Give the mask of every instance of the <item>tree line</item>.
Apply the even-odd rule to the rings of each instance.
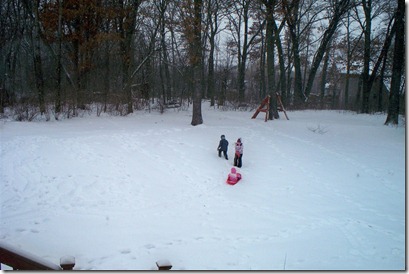
[[[118,115],[127,115],[138,109],[148,108],[155,104],[162,110],[169,105],[193,104],[192,125],[202,124],[201,105],[202,99],[208,99],[211,106],[242,107],[258,105],[265,96],[271,95],[269,119],[278,119],[276,94],[280,94],[287,109],[311,108],[313,99],[318,100],[314,108],[334,108],[352,110],[362,113],[388,111],[387,123],[398,124],[398,113],[404,113],[405,75],[404,59],[405,55],[405,5],[404,0],[389,1],[377,0],[334,0],[328,1],[306,0],[152,0],[2,0],[0,10],[0,115],[6,115],[8,110],[16,120],[30,120],[39,115],[56,118],[77,116],[84,111],[106,112]],[[352,75],[357,75],[359,82],[358,92],[350,99]],[[387,90],[380,88],[374,92],[375,81],[386,84]],[[371,103],[375,95],[379,104]],[[386,105],[380,102],[386,99]]]

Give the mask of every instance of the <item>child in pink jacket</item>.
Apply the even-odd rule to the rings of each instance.
[[[235,167],[231,168],[231,173],[229,174],[227,179],[226,182],[231,185],[235,185],[241,178],[241,174],[237,172],[235,168],[233,168]]]
[[[235,144],[235,149],[234,166],[235,166],[239,168],[243,167],[242,166],[243,147],[243,144],[241,138],[238,138],[237,142]]]

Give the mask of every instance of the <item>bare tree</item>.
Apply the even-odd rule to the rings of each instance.
[[[25,30],[28,29],[27,24],[27,16],[25,15],[27,10],[21,1],[17,2],[13,0],[4,0],[0,6],[0,25],[2,26],[0,29],[0,65],[0,113],[4,113],[4,107],[13,105],[13,104],[17,94],[17,86],[22,84],[22,82],[18,80],[19,74],[22,70],[20,66],[19,57],[22,46],[21,40],[25,34]]]
[[[240,1],[236,0],[231,3],[231,12],[228,16],[228,28],[230,29],[232,36],[230,43],[232,46],[236,47],[238,74],[238,84],[239,102],[243,102],[245,98],[245,76],[247,61],[251,46],[252,46],[255,39],[264,27],[265,20],[261,23],[255,20],[253,26],[249,26],[252,12],[251,11],[253,1],[247,0]]]
[[[216,47],[216,36],[221,32],[220,26],[220,22],[224,16],[222,9],[222,0],[205,0],[206,18],[206,27],[207,31],[204,33],[209,42],[208,70],[207,81],[207,95],[210,99],[210,106],[214,106],[215,102],[215,56],[214,58]]]
[[[169,65],[168,50],[166,40],[166,20],[165,15],[167,8],[169,4],[169,0],[163,0],[159,1],[155,1],[155,5],[159,12],[160,31],[161,43],[161,49],[160,53],[162,61],[160,67],[160,74],[162,86],[163,102],[165,103],[170,100],[172,96],[171,87],[171,81]]]
[[[58,119],[58,115],[61,111],[61,88],[62,66],[62,15],[62,0],[58,0],[58,22],[57,41],[58,45],[57,54],[57,58],[56,79],[56,88],[55,107],[55,111],[57,119]]]
[[[329,46],[334,34],[337,29],[340,22],[343,17],[352,7],[350,0],[340,0],[334,2],[334,5],[329,7],[329,11],[328,16],[329,20],[329,24],[327,28],[324,32],[320,40],[320,44],[314,56],[311,67],[309,73],[307,84],[305,88],[305,95],[308,97],[311,92],[312,86],[317,72],[323,57],[326,51]]]
[[[231,0],[188,0],[184,1],[104,0],[87,1],[75,0],[3,0],[0,6],[0,89],[0,113],[12,97],[40,113],[47,112],[47,106],[54,105],[57,120],[60,115],[74,116],[90,108],[90,104],[96,103],[100,112],[102,101],[105,109],[123,115],[133,112],[139,106],[140,98],[154,102],[158,97],[166,101],[179,95],[181,99],[193,99],[193,115],[191,125],[202,124],[201,99],[206,95],[213,106],[217,95],[221,105],[226,98],[244,102],[267,94],[271,96],[270,119],[279,118],[275,93],[281,93],[285,104],[288,96],[294,94],[294,107],[301,107],[315,87],[316,74],[320,72],[322,92],[326,83],[335,79],[340,72],[333,63],[338,60],[345,61],[347,72],[351,71],[354,65],[366,75],[362,85],[365,90],[371,90],[372,85],[379,75],[387,77],[391,74],[391,57],[398,30],[398,22],[395,15],[395,0],[390,11],[386,9],[388,3],[382,0],[293,0]],[[340,27],[346,29],[345,40],[333,40]],[[375,16],[384,16],[379,28],[373,22]],[[354,15],[348,9],[354,2],[359,4]],[[250,93],[257,85],[260,80],[259,94]],[[219,43],[227,36],[227,45]],[[390,107],[394,104],[396,98],[392,96]],[[338,24],[345,15],[344,25]],[[249,77],[250,70],[258,72]],[[366,51],[370,40],[370,52]],[[352,102],[345,101],[346,108]],[[358,26],[358,32],[351,28]],[[393,67],[398,70],[398,63]]]
[[[303,92],[302,81],[301,65],[300,54],[300,0],[291,1],[283,0],[282,2],[285,19],[287,23],[289,35],[291,39],[292,45],[292,58],[293,60],[295,73],[294,77],[294,100],[295,106],[300,106],[307,98]]]
[[[307,100],[310,93],[318,70],[327,48],[342,18],[351,7],[351,0],[341,0],[324,2],[318,1],[294,1],[282,0],[283,8],[288,29],[291,38],[292,46],[292,56],[294,64],[295,75],[294,84],[294,101],[295,107],[300,107]],[[301,59],[302,39],[304,35],[308,35],[316,22],[321,22],[321,27],[322,33],[321,37],[317,38],[319,45],[314,52],[314,56],[308,71],[308,78],[304,88],[301,66]],[[308,40],[305,48],[311,49]]]
[[[404,68],[405,56],[405,20],[404,22],[405,14],[405,4],[404,0],[398,0],[398,4],[396,12],[396,30],[393,63],[392,78],[390,90],[390,94],[388,111],[388,115],[384,125],[392,124],[397,125],[399,120],[399,105],[401,85],[401,81]]]
[[[375,78],[377,71],[378,67],[376,67],[376,70],[372,70],[372,78],[371,75],[371,62],[375,59],[373,56],[373,45],[374,41],[372,28],[373,30],[372,22],[381,15],[385,13],[385,7],[391,4],[381,0],[361,0],[361,5],[356,5],[354,10],[355,12],[354,16],[356,22],[358,22],[362,29],[364,34],[363,63],[362,74],[361,72],[362,80],[362,99],[361,112],[366,113],[370,113],[370,108],[369,97],[371,92],[372,84]],[[363,11],[363,16],[360,15]],[[359,9],[362,8],[362,11]]]
[[[270,120],[279,118],[277,107],[277,101],[275,93],[275,71],[274,50],[275,40],[280,36],[276,34],[277,28],[274,15],[277,2],[276,0],[263,0],[262,2],[266,9],[266,32],[267,64],[268,92],[270,96],[269,118]]]
[[[25,6],[29,15],[30,13],[31,25],[32,32],[30,35],[32,39],[31,43],[32,47],[32,53],[33,59],[35,80],[35,84],[37,91],[40,113],[43,114],[46,112],[45,105],[45,100],[44,83],[42,63],[41,48],[41,32],[40,25],[39,12],[40,0],[34,1],[24,1]]]
[[[349,93],[350,73],[351,69],[352,51],[351,40],[350,21],[350,17],[351,16],[347,16],[347,20],[345,24],[346,30],[346,34],[345,38],[346,42],[346,61],[345,59],[346,67],[346,73],[344,93],[344,108],[347,109],[348,107]],[[348,11],[348,15],[350,14],[350,11]]]
[[[286,69],[285,68],[285,60],[283,47],[280,34],[285,24],[285,20],[282,20],[280,25],[278,27],[275,21],[274,19],[272,25],[274,32],[274,39],[277,50],[277,51],[279,62],[280,77],[279,84],[276,90],[277,93],[281,93],[281,95],[285,95],[287,91]]]
[[[132,92],[129,84],[132,62],[132,46],[136,23],[136,18],[140,4],[141,4],[142,0],[138,0],[126,1],[122,0],[118,3],[122,11],[127,12],[118,18],[118,25],[120,30],[121,40],[120,47],[123,60],[122,74],[123,76],[123,88],[125,92],[127,100],[127,113],[132,113],[133,109]]]
[[[202,0],[193,0],[189,0],[182,4],[183,13],[184,17],[181,23],[187,44],[188,50],[188,56],[192,74],[190,79],[192,92],[193,104],[193,109],[191,125],[195,126],[203,123],[201,108],[201,92],[200,88],[202,79],[202,46],[202,10],[203,4]]]

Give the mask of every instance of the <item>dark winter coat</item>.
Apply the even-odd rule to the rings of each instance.
[[[228,141],[225,139],[221,139],[219,143],[218,149],[222,151],[226,151],[227,152],[229,142],[228,144]]]

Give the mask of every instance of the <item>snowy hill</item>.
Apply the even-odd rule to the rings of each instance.
[[[156,270],[155,261],[168,259],[176,270],[405,270],[405,127],[384,127],[385,115],[363,115],[333,111],[289,111],[289,121],[282,119],[265,122],[262,117],[252,120],[252,112],[219,111],[206,105],[202,107],[204,124],[194,127],[190,125],[191,111],[168,110],[165,114],[137,112],[127,117],[89,117],[47,122],[0,122],[1,141],[0,168],[1,210],[0,241],[8,243],[55,263],[64,255],[75,256],[77,270]],[[244,143],[243,166],[239,171],[244,178],[235,186],[227,185],[225,181],[233,162],[233,145],[239,136]],[[222,133],[229,142],[229,161],[218,157],[216,149]]]

